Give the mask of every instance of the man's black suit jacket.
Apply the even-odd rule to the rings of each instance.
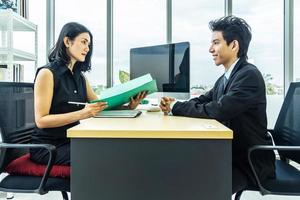
[[[247,63],[246,59],[240,59],[234,68],[224,88],[224,74],[219,78],[212,89],[204,95],[197,97],[185,102],[178,102],[173,106],[172,111],[173,115],[182,116],[202,118],[209,118],[217,120],[233,130],[232,157],[233,161],[233,165],[243,171],[248,177],[251,182],[255,184],[254,175],[250,169],[250,166],[247,160],[247,150],[254,145],[260,145],[271,144],[271,141],[267,135],[266,99],[265,84],[262,75],[254,65]],[[254,154],[253,159],[254,165],[259,177],[263,179],[270,177],[274,177],[274,167],[275,157],[272,151],[262,151]]]

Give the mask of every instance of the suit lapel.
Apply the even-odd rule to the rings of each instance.
[[[224,80],[224,75],[222,75],[219,79],[218,83],[217,96],[217,100],[219,100],[224,93],[224,87],[225,89],[224,84],[223,78]]]
[[[229,79],[227,81],[226,86],[225,84],[223,94],[227,92],[228,85],[230,85],[232,81],[232,78],[237,71],[245,65],[243,64],[247,61],[246,60],[245,58],[240,58],[240,59],[237,63],[230,75]]]

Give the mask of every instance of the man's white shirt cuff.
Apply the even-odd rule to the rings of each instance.
[[[170,109],[171,109],[169,113],[167,114],[170,116],[174,115],[173,114],[172,111],[173,107],[177,102],[177,100],[173,101],[172,101],[170,105]]]

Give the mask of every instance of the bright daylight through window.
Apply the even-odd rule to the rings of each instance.
[[[114,34],[113,73],[114,75],[113,80],[113,84],[118,84],[121,82],[120,77],[128,76],[129,70],[129,53],[130,49],[136,47],[149,46],[166,43],[166,2],[161,0],[114,0]]]
[[[283,72],[284,71],[283,64],[283,19],[284,9],[282,0],[272,1],[274,0],[245,0],[241,1],[233,1],[233,14],[245,19],[248,22],[252,29],[252,40],[250,44],[248,54],[249,62],[255,64],[261,72],[265,80],[267,95],[268,126],[273,127],[281,106],[283,99],[283,81],[284,77]]]
[[[173,8],[172,12],[173,18],[173,34],[172,32],[173,42],[189,41],[191,46],[190,64],[191,70],[191,95],[198,95],[211,88],[218,77],[224,72],[224,68],[220,66],[215,66],[211,55],[208,50],[211,42],[211,32],[208,26],[209,21],[220,17],[224,16],[224,0],[218,0],[214,1],[206,0],[188,0],[190,1],[172,0]]]
[[[64,0],[62,1],[55,1],[55,40],[57,39],[60,31],[63,25],[69,22],[77,22],[82,24],[88,28],[91,32],[93,34],[94,44],[92,59],[92,68],[90,72],[86,74],[89,81],[92,86],[98,95],[106,84],[106,0],[92,0],[86,1],[85,8],[78,6],[80,3],[73,0]]]
[[[300,33],[300,14],[299,16],[300,8],[300,2],[299,0],[295,0],[294,3],[294,81],[300,81],[300,56],[299,58],[300,50],[300,37],[299,39]]]

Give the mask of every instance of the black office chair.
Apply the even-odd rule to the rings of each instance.
[[[252,170],[255,176],[257,183],[257,187],[248,188],[244,190],[246,190],[259,191],[263,195],[273,194],[274,195],[289,195],[300,196],[300,171],[289,163],[290,160],[300,163],[300,82],[294,82],[296,83],[291,83],[287,94],[285,98],[278,117],[275,125],[274,130],[270,130],[270,132],[273,137],[275,145],[269,146],[260,145],[252,147],[248,152],[248,159]],[[263,181],[264,182],[260,181],[254,169],[253,164],[251,161],[251,154],[257,150],[277,150],[279,155],[279,159],[276,159],[275,165],[276,167],[276,178]],[[235,200],[240,200],[243,190],[236,193]]]
[[[2,143],[0,143],[0,172],[1,174],[6,172],[6,168],[16,159],[27,154],[28,159],[26,162],[31,162],[35,165],[29,158],[29,148],[44,148],[48,150],[50,155],[49,161],[47,166],[42,166],[46,169],[41,172],[42,176],[38,176],[19,174],[8,174],[0,183],[0,191],[16,193],[37,193],[43,195],[50,191],[61,191],[64,200],[68,200],[67,192],[70,191],[70,179],[65,177],[52,177],[48,176],[53,172],[53,163],[56,153],[55,146],[47,144],[29,144],[35,126],[34,122],[33,85],[32,83],[24,83],[0,82],[0,130],[2,138]],[[19,163],[20,167],[24,167],[23,163]],[[27,169],[34,172],[35,169]]]

